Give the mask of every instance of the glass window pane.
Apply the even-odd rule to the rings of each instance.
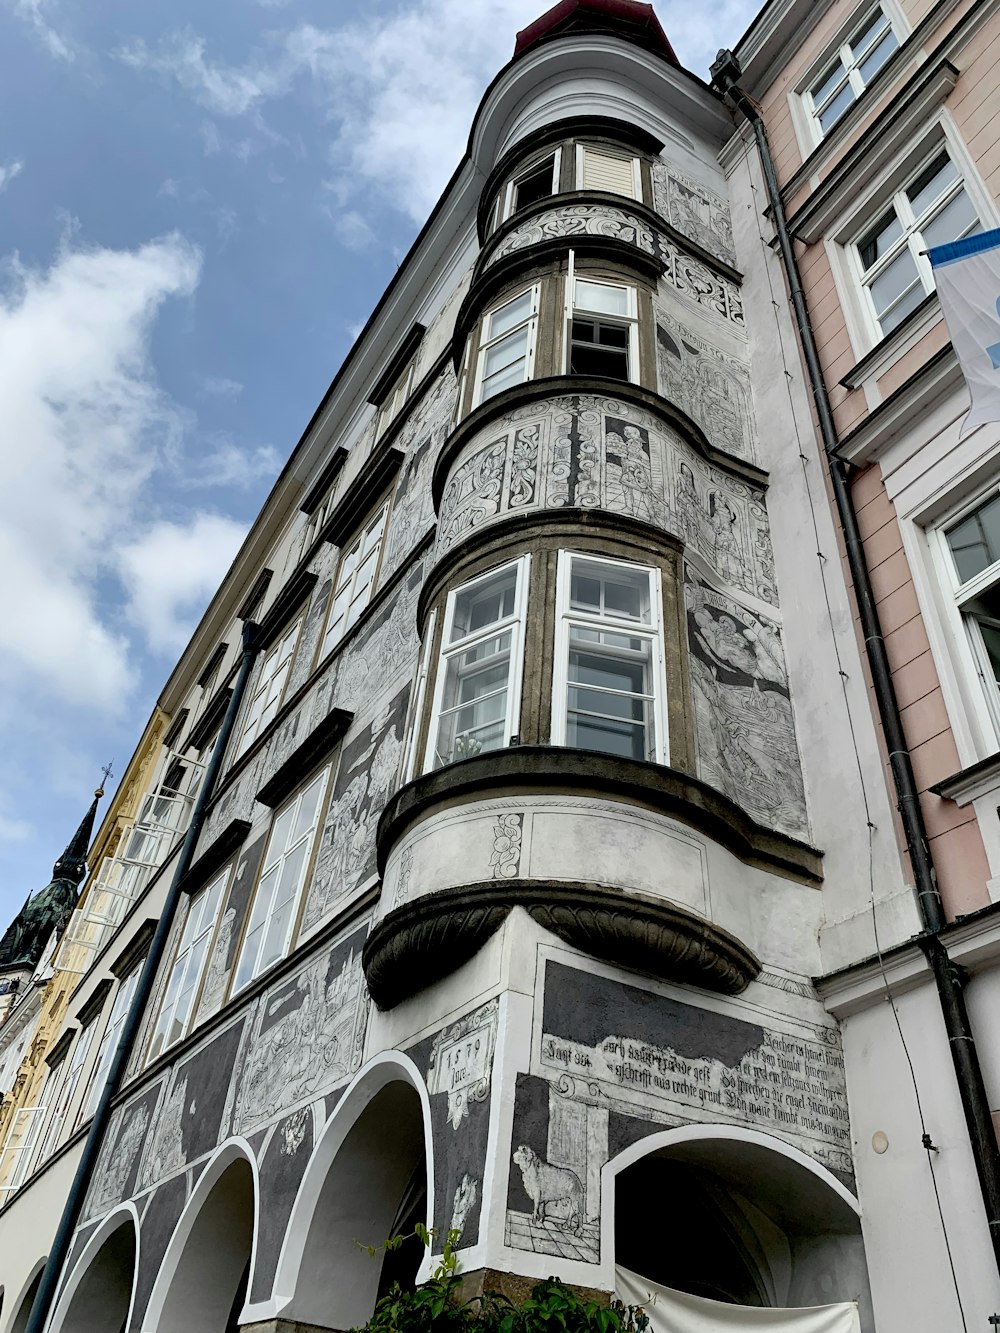
[[[898,43],[894,34],[889,30],[862,61],[858,67],[863,81],[867,86],[878,71],[898,47]]]
[[[912,284],[919,281],[915,261],[909,249],[905,249],[887,265],[869,285],[877,314],[881,315],[910,288]]]
[[[840,59],[835,60],[817,82],[810,91],[814,107],[819,108],[831,94],[840,82],[846,79],[846,72]]]
[[[526,379],[527,365],[527,357],[522,357],[509,366],[498,371],[492,376],[484,377],[481,388],[481,400],[484,401],[508,388],[514,387],[523,383]]]
[[[643,760],[650,756],[645,727],[641,724],[621,722],[570,713],[567,720],[567,744],[580,748],[599,751],[621,757]]]
[[[996,682],[1000,685],[1000,630],[997,626],[979,621],[979,628],[988,659]]]
[[[301,880],[309,847],[309,839],[304,839],[286,856],[280,871],[278,886],[275,895],[275,912],[283,910],[285,904],[295,897]]]
[[[907,189],[907,194],[915,215],[918,219],[949,185],[959,178],[957,169],[946,153],[941,153]]]
[[[927,223],[921,229],[922,238],[927,248],[950,242],[965,236],[977,228],[978,220],[975,209],[969,197],[963,189],[956,195]]]
[[[849,83],[845,83],[843,87],[823,108],[819,114],[820,123],[824,132],[828,131],[852,104],[855,99],[855,92]]]
[[[647,665],[644,661],[628,662],[611,657],[571,649],[569,656],[569,679],[571,684],[590,685],[612,690],[644,694],[648,693]],[[593,708],[597,711],[617,711],[586,704],[580,703],[574,706],[582,708]]]
[[[910,313],[918,307],[925,298],[926,293],[919,282],[914,284],[904,296],[893,306],[880,316],[880,323],[883,334],[887,334],[903,322]]]
[[[629,291],[628,287],[578,279],[575,284],[575,308],[592,312],[627,317],[629,313]]]
[[[995,495],[945,534],[954,559],[960,580],[963,584],[991,566],[1000,556],[1000,495]]]
[[[526,326],[508,335],[490,347],[485,353],[483,361],[483,370],[484,378],[491,376],[523,359],[527,354],[529,332]]]
[[[501,620],[513,613],[515,602],[517,574],[517,566],[509,566],[494,575],[456,593],[450,642],[454,642]]]
[[[895,211],[886,212],[858,244],[863,266],[867,270],[880,258],[884,255],[903,233],[903,226]]]
[[[572,609],[586,611],[592,614],[632,620],[646,624],[650,623],[649,574],[643,569],[628,570],[620,567],[603,565],[575,558],[572,563],[570,582],[570,605]]]
[[[490,314],[486,322],[485,340],[490,341],[518,324],[523,322],[530,316],[532,307],[532,291],[529,289]]]
[[[889,29],[888,21],[879,7],[865,21],[848,44],[856,60],[864,55],[881,34]]]

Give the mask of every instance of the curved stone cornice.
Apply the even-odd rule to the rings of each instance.
[[[468,334],[496,295],[527,272],[562,260],[571,247],[577,255],[600,259],[625,268],[641,276],[653,285],[666,270],[667,261],[633,243],[611,235],[589,234],[576,234],[554,237],[504,256],[486,269],[474,280],[458,311],[452,337],[452,357],[456,372],[460,370]]]
[[[816,887],[822,880],[822,854],[807,843],[763,826],[733,801],[696,777],[662,765],[561,746],[523,746],[497,750],[439,768],[404,785],[388,802],[380,818],[376,838],[379,874],[383,874],[389,853],[406,831],[439,806],[488,795],[581,790],[662,813],[699,830],[746,863]]]
[[[604,509],[570,506],[529,512],[514,512],[489,525],[471,529],[459,545],[449,547],[427,570],[417,598],[416,622],[422,638],[430,607],[448,585],[461,580],[461,570],[481,557],[497,554],[498,560],[511,559],[517,550],[534,546],[546,537],[560,542],[585,540],[590,537],[614,539],[625,550],[631,547],[631,554],[620,557],[646,563],[651,553],[683,552],[683,542],[676,536],[645,521]]]
[[[727,994],[738,994],[761,972],[761,962],[747,946],[727,931],[675,905],[590,883],[549,881],[493,880],[428,894],[389,913],[373,930],[364,947],[362,963],[371,995],[380,1008],[388,1009],[451,973],[473,957],[503,923],[514,906],[524,908],[536,923],[585,954],[673,981]]]
[[[768,474],[765,470],[714,447],[691,417],[659,394],[630,382],[581,376],[552,376],[532,380],[495,395],[468,414],[456,427],[437,456],[432,477],[432,499],[437,514],[452,466],[471,439],[491,421],[505,415],[514,407],[551,398],[591,394],[625,400],[653,412],[682,435],[687,442],[709,462],[758,487],[767,488]]]
[[[664,146],[663,139],[650,133],[636,125],[604,116],[581,115],[549,123],[522,138],[498,161],[489,174],[482,189],[477,217],[478,236],[481,244],[485,242],[492,205],[499,187],[516,169],[520,162],[548,146],[556,146],[569,139],[585,138],[615,142],[625,147],[645,153],[651,158],[658,156]]]
[[[649,253],[658,253],[668,263],[681,251],[686,252],[689,264],[702,264],[712,271],[712,275],[738,287],[742,285],[743,276],[740,271],[679,230],[647,203],[602,191],[574,190],[548,196],[518,210],[483,241],[474,271],[477,276],[498,261],[490,257],[514,233],[550,212],[563,208],[591,205],[602,208],[609,214],[634,220],[649,236],[630,243],[626,237],[618,237]],[[585,228],[581,227],[575,235],[587,235]]]

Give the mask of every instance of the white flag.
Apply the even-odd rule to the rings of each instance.
[[[962,240],[929,249],[927,253],[932,265],[940,303],[957,357],[970,391],[971,408],[961,427],[960,439],[982,423],[1000,421],[1000,228],[975,234]]]

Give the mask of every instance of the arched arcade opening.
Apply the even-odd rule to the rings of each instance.
[[[698,1136],[694,1129],[688,1137],[654,1136],[663,1141],[644,1152],[630,1151],[615,1174],[614,1247],[616,1265],[662,1288],[752,1311],[799,1309],[857,1302],[862,1330],[873,1329],[866,1262],[857,1208],[846,1190],[830,1175],[793,1150],[764,1135]],[[748,1320],[748,1327],[763,1328],[759,1314]],[[734,1309],[733,1328],[741,1327]]]
[[[131,1211],[115,1214],[101,1225],[90,1240],[68,1278],[55,1306],[50,1327],[51,1333],[127,1333],[136,1275],[138,1246],[135,1220]]]
[[[393,1076],[393,1067],[383,1064],[368,1073],[348,1092],[321,1137],[293,1208],[276,1278],[277,1304],[283,1317],[321,1328],[344,1329],[362,1325],[370,1316],[378,1299],[396,1282],[405,1288],[414,1286],[426,1249],[415,1237],[388,1254],[381,1244],[392,1236],[412,1234],[415,1224],[429,1222],[429,1155],[425,1135],[425,1102],[414,1081]],[[362,1246],[376,1247],[374,1258]]]

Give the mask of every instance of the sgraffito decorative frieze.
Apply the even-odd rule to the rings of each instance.
[[[762,822],[797,837],[808,837],[805,797],[781,637],[777,622],[703,581],[688,564],[684,577],[691,673],[695,707],[698,776],[726,794]]]
[[[655,208],[674,228],[728,264],[735,265],[736,261],[729,203],[704,185],[682,174],[661,160],[652,164],[653,195]]]
[[[749,369],[745,360],[731,355],[687,325],[683,324],[660,301],[655,302],[658,385],[661,394],[690,416],[701,428],[714,446],[740,458],[756,461],[759,454]]]
[[[442,555],[470,531],[515,512],[573,506],[607,509],[649,522],[682,539],[728,585],[768,603],[777,603],[773,563],[763,491],[707,461],[671,428],[647,410],[620,400],[589,395],[573,395],[519,408],[484,427],[484,436],[470,442],[451,473],[440,505],[437,554]]]
[[[556,206],[529,219],[511,231],[490,255],[487,267],[504,257],[521,249],[550,239],[588,235],[612,237],[632,245],[650,254],[656,253],[657,241],[651,228],[632,213],[603,204],[574,203]]]
[[[509,1247],[595,1263],[600,1259],[601,1170],[613,1154],[609,1127],[629,1121],[631,1140],[670,1127],[709,1122],[760,1130],[785,1140],[849,1182],[853,1171],[843,1058],[838,1030],[815,999],[795,1001],[796,1013],[776,1012],[747,999],[691,1001],[691,994],[666,986],[627,984],[621,976],[570,965],[550,956],[544,965],[544,991],[531,1074],[519,1076],[516,1089],[505,1238]]]
[[[556,206],[529,219],[509,233],[489,257],[487,268],[509,255],[545,241],[565,239],[572,244],[574,237],[597,236],[612,238],[660,259],[665,264],[662,280],[670,284],[681,297],[698,307],[703,314],[720,318],[742,332],[745,324],[742,299],[738,284],[719,273],[664,234],[628,211],[605,204],[574,203]]]

